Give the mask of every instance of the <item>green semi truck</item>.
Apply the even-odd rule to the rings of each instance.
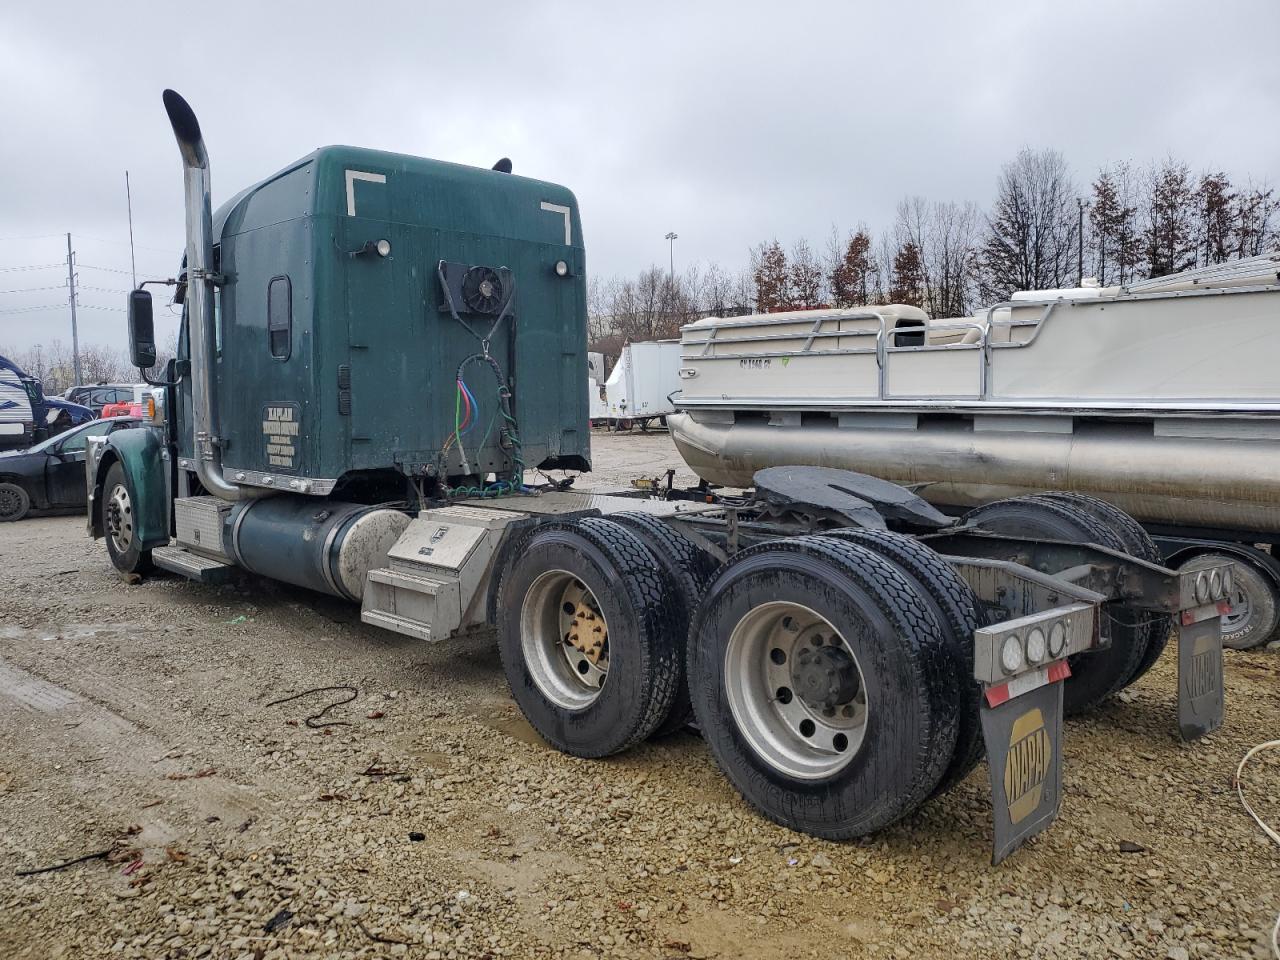
[[[577,201],[567,188],[513,175],[507,160],[488,170],[344,146],[321,148],[211,211],[208,154],[193,110],[172,90],[163,97],[184,165],[187,242],[182,272],[170,284],[183,311],[178,353],[159,380],[152,421],[90,442],[88,529],[130,579],[159,568],[208,583],[242,570],[359,603],[363,622],[434,643],[475,627],[493,627],[513,698],[550,745],[579,757],[602,757],[694,722],[729,780],[766,817],[821,837],[844,838],[883,829],[989,762],[997,860],[1056,818],[1061,795],[1062,713],[1086,710],[1135,680],[1158,658],[1172,629],[1180,632],[1178,726],[1188,740],[1219,726],[1223,711],[1219,612],[1233,588],[1231,564],[1180,574],[1160,566],[1147,536],[1122,513],[1088,498],[1054,495],[1003,501],[958,524],[897,485],[842,471],[783,466],[756,474],[754,489],[729,497],[708,488],[577,492],[542,471],[590,469],[584,245]],[[144,371],[156,365],[149,281],[129,295],[132,359]]]

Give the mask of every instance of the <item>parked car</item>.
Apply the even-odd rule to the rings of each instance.
[[[20,520],[33,511],[52,512],[84,510],[87,497],[84,460],[89,436],[104,436],[121,428],[137,426],[141,420],[131,417],[119,417],[109,420],[95,420],[71,429],[25,450],[0,453],[0,522]]]
[[[102,416],[103,407],[109,404],[133,403],[138,395],[137,390],[147,390],[146,384],[116,384],[100,383],[75,386],[68,389],[63,395],[66,400],[90,407],[97,416]]]
[[[45,397],[41,380],[29,375],[15,363],[0,355],[0,450],[28,447],[77,425],[93,420],[95,415],[93,409],[62,399]]]

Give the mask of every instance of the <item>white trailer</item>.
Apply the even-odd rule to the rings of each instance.
[[[589,352],[587,356],[588,368],[587,382],[589,419],[593,424],[599,421],[608,421],[608,410],[604,387],[605,377],[605,358],[602,352]]]
[[[622,354],[605,384],[608,417],[613,423],[625,427],[637,422],[644,429],[653,419],[664,418],[676,411],[670,396],[681,389],[680,375],[682,347],[678,339],[628,344],[623,349]]]
[[[19,369],[4,358],[0,356],[0,449],[25,447],[32,441],[35,424],[32,404],[27,385]]]

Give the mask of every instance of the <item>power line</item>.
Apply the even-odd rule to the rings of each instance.
[[[0,242],[18,242],[48,239],[62,239],[66,234],[52,234],[48,235],[39,235],[0,237]],[[126,246],[130,245],[128,241],[103,238],[86,235],[78,232],[73,235],[78,240],[86,240],[98,243]],[[163,248],[142,244],[134,244],[138,248],[172,256],[181,254],[181,247],[171,248]]]
[[[76,263],[77,269],[88,269],[129,276],[131,271],[127,269],[105,267],[82,263],[77,259]],[[161,270],[149,272],[165,275],[169,275],[172,271]],[[58,265],[63,267],[66,263]]]
[[[18,308],[12,308],[0,310],[0,314],[14,314],[32,312],[56,310],[61,311],[65,310],[67,306],[66,302],[55,305],[46,305],[30,306]]]
[[[43,291],[61,289],[66,289],[66,284],[61,284],[54,286],[47,286],[32,288],[23,288],[8,290],[0,290],[0,294],[17,294]],[[113,291],[112,292],[128,292],[126,291]],[[101,289],[99,288],[85,288],[88,289]]]
[[[35,270],[58,268],[65,266],[65,262],[56,262],[58,263],[46,264],[25,265],[6,267],[0,267],[0,273],[7,272]]]
[[[77,304],[82,309],[91,309],[115,312],[126,312],[125,308],[102,306],[91,304]]]
[[[117,288],[107,288],[82,284],[77,284],[78,289],[112,293],[129,293],[129,289]]]
[[[106,272],[127,275],[129,275],[130,271],[121,269],[98,266],[87,264],[77,261],[78,268],[96,270]]]
[[[102,243],[128,246],[128,241],[114,240],[90,236],[80,233],[73,234],[78,240],[81,239]],[[174,249],[162,248],[141,244],[136,244],[137,248],[170,255],[174,255]]]

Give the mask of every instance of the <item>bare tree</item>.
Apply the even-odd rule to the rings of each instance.
[[[1237,197],[1226,174],[1220,171],[1202,175],[1195,189],[1194,198],[1196,218],[1195,229],[1195,240],[1198,264],[1209,265],[1223,263],[1232,257],[1235,235],[1235,215],[1237,207]]]
[[[45,394],[51,396],[60,395],[75,384],[73,359],[70,350],[62,340],[56,338],[47,344],[39,344],[11,356],[26,372],[40,380]],[[139,375],[123,349],[97,344],[82,344],[80,350],[82,382],[86,384],[105,383],[130,383],[139,381]],[[177,333],[171,333],[165,349],[172,355],[176,350]]]
[[[158,345],[156,365],[151,370],[158,371],[159,375],[164,376],[169,359],[176,359],[178,351],[178,334],[177,330],[171,330],[163,343]],[[132,378],[137,379],[137,370],[130,374]]]
[[[1047,289],[1075,284],[1079,257],[1104,284],[1125,284],[1135,278],[1262,253],[1276,244],[1280,200],[1268,183],[1235,187],[1224,172],[1208,172],[1193,180],[1185,165],[1170,158],[1140,174],[1123,162],[1100,169],[1090,186],[1088,231],[1082,242],[1076,189],[1065,160],[1059,151],[1022,149],[999,173],[995,203],[985,219],[972,203],[934,202],[915,195],[899,202],[892,225],[874,232],[863,225],[849,235],[833,226],[819,253],[802,237],[787,252],[775,238],[749,250],[749,265],[739,270],[694,266],[672,279],[655,267],[632,278],[591,279],[588,285],[589,336],[596,346],[677,334],[681,325],[697,317],[815,307],[827,303],[846,306],[897,301],[918,304],[936,317],[966,316],[980,303],[1006,299],[1014,289]]]
[[[711,263],[705,271],[698,301],[703,314],[718,317],[734,316],[751,313],[750,296],[743,288],[743,274],[731,275],[725,272],[718,264]]]
[[[1034,151],[1025,147],[1013,161],[1004,166],[997,184],[997,197],[988,223],[987,238],[982,250],[983,292],[989,299],[1005,299],[1012,291],[1057,288],[1073,282],[1078,225],[1075,187],[1063,155],[1055,150]]]
[[[873,289],[870,303],[879,304],[888,304],[893,302],[891,294],[893,265],[898,251],[898,244],[888,230],[880,233],[875,248],[875,257],[878,264],[882,265],[873,278]]]
[[[973,204],[932,203],[918,196],[899,201],[895,231],[904,244],[909,243],[918,255],[922,305],[933,317],[965,316],[976,289],[977,230],[978,212]]]
[[[101,345],[89,344],[81,347],[80,354],[82,375],[85,383],[132,382],[138,378],[138,373],[122,350]]]
[[[731,282],[731,290],[730,309],[732,313],[745,315],[761,310],[756,301],[756,289],[753,271],[749,266],[733,275]]]
[[[1273,189],[1267,184],[1256,185],[1251,181],[1238,193],[1235,220],[1235,255],[1239,257],[1257,256],[1267,251],[1277,240],[1271,223],[1280,203],[1273,195]]]
[[[1132,174],[1127,164],[1122,163],[1100,171],[1092,186],[1092,200],[1090,205],[1089,220],[1092,236],[1092,268],[1101,283],[1115,282],[1122,284],[1132,278],[1134,268],[1141,256],[1140,241]]]

